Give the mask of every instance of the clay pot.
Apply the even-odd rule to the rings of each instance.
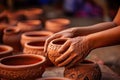
[[[35,20],[39,19],[40,16],[43,12],[43,10],[39,8],[32,8],[25,10],[25,15],[28,20]]]
[[[53,65],[46,55],[45,55],[44,51],[44,47],[45,41],[31,41],[26,43],[25,42],[25,46],[23,50],[23,53],[28,54],[32,54],[41,55],[46,57],[45,67],[53,66]]]
[[[21,46],[20,42],[21,34],[20,29],[16,27],[9,27],[5,29],[4,29],[3,42],[4,44],[9,45],[12,47],[13,47],[14,51],[14,52],[18,52],[21,51]]]
[[[120,25],[120,8],[119,8],[117,13],[113,21],[114,22],[118,25]]]
[[[12,55],[13,49],[12,47],[5,45],[0,45],[0,58]]]
[[[67,40],[67,38],[58,38],[60,39],[55,39],[50,42],[48,46],[47,53],[48,51],[48,57],[53,64],[57,66],[57,62],[56,64],[55,61],[58,57],[62,55],[63,54],[58,53],[58,49],[60,49],[60,48]]]
[[[44,66],[43,65],[46,59],[45,58],[45,57],[39,55],[27,54],[19,54],[21,55],[16,55],[2,58],[1,60],[0,58],[0,77],[4,79],[11,80],[33,80],[37,78],[42,76],[42,75],[45,70]]]
[[[26,20],[28,21],[20,22],[18,23],[17,27],[19,27],[22,32],[32,31],[39,30],[43,27],[40,25],[42,25],[40,20]]]
[[[51,19],[46,21],[45,26],[46,30],[48,30],[54,32],[58,32],[65,29],[69,27],[70,23],[70,20],[68,19],[62,18],[59,18],[55,19]]]
[[[84,61],[78,64],[77,64],[70,68],[65,68],[64,73],[64,77],[69,78],[75,80],[101,80],[101,72],[99,67],[98,64],[92,62],[87,60],[84,60]]]
[[[45,77],[47,78],[42,78],[36,80],[73,80],[71,79],[70,79],[62,77]]]
[[[4,23],[0,24],[0,43],[2,43],[3,34],[3,30],[9,26],[6,24],[2,24]]]
[[[44,51],[43,53],[44,49],[44,45],[45,41],[32,41],[25,43],[25,46],[23,52],[26,54],[36,54],[45,56]]]
[[[45,41],[49,36],[53,34],[52,32],[48,31],[30,31],[32,32],[27,32],[22,34],[21,39],[21,44],[23,47],[25,43],[31,41],[39,41],[37,40],[41,41]]]

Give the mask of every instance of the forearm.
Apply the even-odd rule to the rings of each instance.
[[[77,27],[75,28],[75,32],[76,36],[80,36],[87,35],[93,33],[94,33],[105,30],[118,26],[113,22],[104,22],[102,23],[101,23],[89,26],[85,27]]]
[[[112,45],[116,45],[120,44],[120,26],[117,26],[117,27],[103,31],[95,33],[88,35],[87,36],[88,40],[91,42],[93,49],[101,47],[112,46]]]

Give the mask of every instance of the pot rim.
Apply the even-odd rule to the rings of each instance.
[[[52,42],[58,41],[65,40],[65,42],[70,38],[58,38],[56,39],[55,39],[50,42],[52,45],[56,45],[61,46],[61,44],[55,44]]]
[[[67,80],[71,80],[73,79],[69,79],[64,77],[45,77],[43,78],[37,79],[35,80],[40,80],[51,79],[58,79]]]
[[[41,41],[38,40],[34,41],[30,41],[25,43],[25,47],[29,47],[30,48],[34,47],[36,49],[41,49],[39,50],[44,49],[44,46],[36,46],[28,45],[29,43],[36,42],[44,42],[46,41]]]
[[[0,47],[2,47],[6,49],[8,49],[2,52],[0,52],[0,55],[5,54],[6,54],[13,51],[13,48],[11,46],[5,45],[0,45]]]
[[[41,31],[32,31],[23,33],[21,37],[24,39],[30,39],[34,38],[28,35],[45,35],[47,36],[38,37],[34,37],[35,40],[35,38],[40,39],[44,37],[45,38],[53,34],[53,33],[49,31],[43,31],[45,30]]]
[[[20,29],[17,27],[6,27],[8,28],[4,29],[4,33],[7,34],[11,34],[20,32]],[[11,32],[7,32],[7,30],[14,30]]]
[[[42,64],[46,61],[46,58],[45,57],[41,55],[27,54],[20,54],[18,55],[8,56],[0,59],[0,67],[10,69],[19,69],[17,68],[21,69],[25,68],[29,68]],[[21,65],[15,66],[2,64],[1,62],[2,60],[16,57],[20,57],[18,56],[27,56],[25,57],[30,56],[32,56],[43,59],[39,62],[33,64],[25,65]]]

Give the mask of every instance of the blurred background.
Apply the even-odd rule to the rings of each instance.
[[[16,25],[18,20],[19,21],[22,21],[31,19],[40,20],[42,21],[42,28],[45,28],[45,24],[46,20],[50,19],[59,18],[66,18],[70,20],[71,22],[69,26],[69,27],[82,26],[86,26],[95,24],[106,21],[112,21],[116,14],[120,5],[120,0],[0,0],[0,23],[6,23],[12,25]],[[99,62],[101,61],[110,68],[116,73],[120,75],[120,46],[118,45],[116,46],[114,46],[97,49],[91,52],[91,53],[88,57],[88,58],[97,62]],[[32,16],[31,16],[35,11],[32,10],[36,8],[41,10],[41,12],[39,11],[40,16],[36,18],[32,18]],[[16,18],[16,15],[21,15],[18,17]],[[6,16],[3,16],[7,14],[7,18]],[[37,10],[36,13],[37,15]],[[27,9],[27,13],[26,11]],[[15,20],[17,19],[17,21]]]

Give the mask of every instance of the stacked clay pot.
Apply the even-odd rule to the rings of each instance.
[[[73,65],[73,66],[69,68],[65,67],[65,71],[64,76],[71,79],[76,80],[100,80],[101,76],[100,68],[99,68],[98,64],[94,63],[90,61],[82,59],[84,60],[82,60],[83,62],[78,63],[80,64],[77,63]],[[69,38],[57,38],[59,39],[55,39],[50,42],[48,46],[47,53],[48,53],[48,57],[53,64],[57,66],[59,65],[54,61],[63,54],[59,53],[58,52],[58,51],[60,48]]]
[[[21,51],[21,43],[20,45],[21,32],[19,28],[15,27],[9,27],[5,29],[4,29],[3,42],[4,44],[9,45],[12,47],[13,47],[14,51],[14,52],[18,52]]]
[[[65,68],[64,75],[67,79],[68,78],[76,80],[101,80],[101,72],[98,64],[95,63],[87,60],[84,60],[84,61],[71,67],[72,68]]]
[[[0,45],[0,58],[1,58],[12,55],[13,49],[11,46],[5,45]]]
[[[32,32],[27,32],[22,34],[21,39],[21,44],[23,47],[25,43],[31,41],[39,41],[37,40],[41,41],[45,41],[48,37],[52,35],[53,33],[49,31],[30,31]]]
[[[46,59],[45,58],[45,57],[39,55],[27,54],[18,54],[20,55],[16,55],[5,57],[0,59],[0,77],[6,80],[6,79],[9,80],[33,80],[37,78],[40,78],[44,72],[45,70],[44,65],[42,64],[44,64]]]
[[[28,21],[19,22],[17,26],[18,27],[19,27],[22,32],[26,32],[31,31],[40,30],[42,27],[41,21],[39,20],[26,20]]]
[[[46,30],[48,30],[54,32],[58,32],[65,29],[69,27],[70,23],[70,20],[68,19],[62,18],[59,18],[55,19],[51,19],[46,21],[45,26]]]

